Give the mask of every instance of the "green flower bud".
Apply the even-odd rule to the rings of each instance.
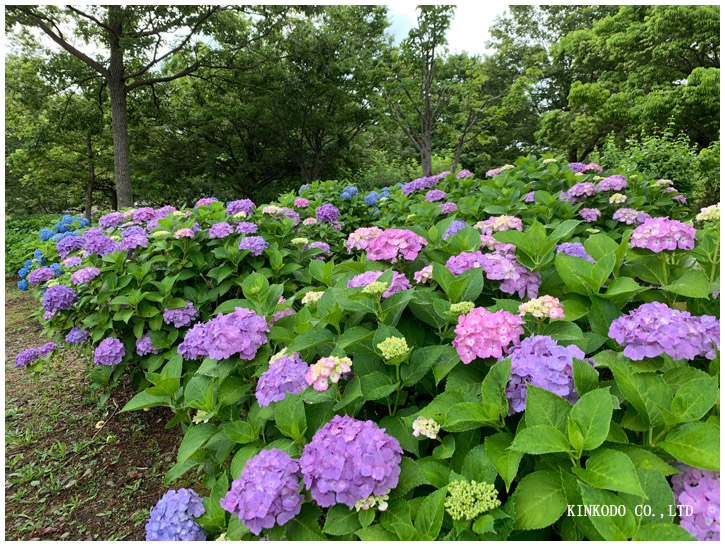
[[[455,304],[451,304],[450,308],[450,312],[456,315],[460,315],[469,313],[475,306],[474,302],[465,301]]]
[[[404,355],[409,351],[405,338],[394,337],[390,337],[377,345],[378,348],[382,353],[384,360],[391,360]]]
[[[377,295],[381,294],[387,290],[389,284],[385,283],[376,281],[363,288],[362,293],[372,294]]]
[[[448,492],[449,496],[446,498],[444,506],[454,520],[472,520],[480,514],[496,508],[501,504],[497,497],[497,491],[493,485],[483,482],[469,481],[455,481],[448,485]]]

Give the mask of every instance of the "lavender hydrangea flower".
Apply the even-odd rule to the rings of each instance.
[[[89,254],[97,254],[98,256],[102,256],[116,252],[118,247],[116,241],[106,236],[90,236],[86,233],[84,237],[85,241],[85,251]]]
[[[593,264],[595,263],[595,260],[587,253],[583,244],[579,243],[562,243],[557,246],[557,254],[562,252],[567,255],[584,259],[588,261]]]
[[[225,222],[220,222],[213,225],[209,230],[209,239],[219,238],[223,238],[233,233],[234,229],[229,223]]]
[[[620,191],[628,186],[626,177],[622,175],[616,174],[605,178],[600,181],[597,185],[597,191],[601,192],[604,191]]]
[[[316,217],[318,221],[331,223],[337,221],[340,215],[340,211],[332,204],[323,204],[317,209],[316,213]]]
[[[450,257],[446,262],[445,267],[450,270],[453,274],[457,276],[466,271],[474,268],[483,266],[483,255],[479,250],[474,252],[463,252],[457,255]]]
[[[95,267],[88,267],[75,271],[71,276],[71,280],[74,285],[89,282],[97,277],[100,273],[100,269]]]
[[[115,338],[105,338],[96,349],[94,355],[94,363],[101,365],[107,365],[112,366],[120,363],[125,355],[125,349],[123,343],[119,340]]]
[[[625,208],[623,207],[614,212],[612,217],[614,220],[622,222],[628,225],[635,224],[641,224],[651,217],[650,215],[644,212],[629,208]]]
[[[425,200],[432,203],[442,200],[446,197],[446,193],[438,189],[434,189],[429,191],[426,195]]]
[[[399,256],[406,260],[412,261],[415,260],[424,245],[428,245],[426,239],[409,230],[403,229],[386,229],[374,239],[372,240],[367,249],[367,258],[370,260],[390,260],[394,263],[398,261]]]
[[[194,230],[190,228],[182,228],[177,230],[174,234],[174,238],[176,239],[187,238],[193,238],[194,236]]]
[[[118,243],[118,248],[123,250],[130,251],[135,249],[139,247],[146,248],[148,247],[148,236],[144,233],[135,233],[131,235],[126,237]]]
[[[86,241],[84,237],[68,237],[58,242],[56,246],[56,251],[60,254],[61,259],[65,259],[69,254],[75,250],[79,250],[84,248]]]
[[[596,193],[597,189],[594,183],[584,182],[582,183],[578,183],[571,187],[568,191],[564,193],[565,197],[563,200],[570,201],[574,203],[581,202],[587,197],[592,196]]]
[[[275,448],[262,451],[249,460],[242,471],[240,478],[233,481],[230,490],[220,502],[221,507],[239,518],[255,535],[259,535],[262,529],[271,528],[276,524],[283,525],[300,513],[303,495],[297,493],[299,485],[300,467],[299,463],[281,450]]]
[[[250,254],[253,256],[258,256],[262,254],[262,252],[268,248],[268,244],[263,237],[259,236],[252,236],[250,237],[244,237],[240,240],[239,247],[240,250],[250,250]]]
[[[692,514],[680,516],[680,525],[700,541],[720,541],[720,472],[704,470],[684,465],[678,465],[683,472],[672,477],[673,492],[676,504],[692,507]]]
[[[594,222],[598,219],[601,214],[601,210],[594,208],[583,208],[578,211],[579,216],[589,223]]]
[[[69,310],[73,304],[78,301],[78,295],[70,288],[61,284],[49,288],[45,294],[42,304],[46,311],[51,312],[59,310]]]
[[[55,277],[54,271],[48,267],[42,267],[31,272],[28,276],[27,281],[32,285],[37,285],[43,282],[47,282]]]
[[[555,340],[548,336],[535,335],[524,339],[520,343],[509,350],[509,355],[511,359],[511,376],[506,388],[506,395],[509,401],[509,415],[520,412],[525,410],[527,383],[547,390],[574,403],[578,398],[574,383],[572,366],[573,358],[582,359],[586,358],[584,352],[574,345],[560,346]]]
[[[657,217],[648,219],[634,230],[631,237],[631,246],[648,249],[656,253],[666,250],[673,250],[677,249],[690,250],[694,249],[696,230],[691,226],[681,222],[664,217]]]
[[[267,342],[266,332],[269,331],[266,320],[249,309],[237,307],[233,313],[219,314],[206,324],[205,329],[206,340],[205,348],[211,358],[219,360],[226,359],[237,353],[242,360],[252,360],[259,348]]]
[[[128,237],[132,235],[146,235],[146,230],[142,226],[136,225],[127,228],[122,231],[121,234],[124,238]]]
[[[252,200],[248,199],[243,199],[230,202],[227,207],[227,215],[233,215],[238,213],[243,212],[249,215],[253,214],[254,210],[256,206]]]
[[[68,333],[65,338],[66,343],[73,344],[78,344],[84,341],[88,338],[89,334],[87,330],[82,329],[78,326],[74,326]]]
[[[172,324],[176,328],[181,328],[189,325],[197,318],[199,313],[192,302],[186,299],[186,306],[181,308],[173,309],[164,309],[162,316],[165,323],[168,324]]]
[[[147,222],[151,220],[155,219],[155,212],[153,208],[149,207],[143,207],[133,211],[133,220],[136,222]]]
[[[458,210],[458,207],[456,203],[452,202],[448,202],[439,206],[439,207],[441,214],[449,214],[453,212]]]
[[[664,353],[676,360],[684,359],[691,360],[699,356],[703,356],[711,360],[715,358],[719,345],[720,336],[719,321],[713,315],[693,316],[688,312],[674,309],[659,301],[644,304],[613,321],[610,327],[608,335],[620,344],[625,346],[624,355],[633,360],[639,361],[645,358],[653,358]]]
[[[41,355],[38,348],[30,348],[22,351],[16,355],[15,362],[15,367],[20,368],[25,367],[39,359]]]
[[[57,345],[55,342],[51,341],[38,348],[39,355],[42,357],[46,356],[51,353],[55,351],[57,349]]]
[[[177,352],[186,360],[195,360],[200,357],[205,357],[209,356],[206,347],[206,324],[201,322],[194,325],[186,334],[182,343],[178,345]]]
[[[568,164],[568,166],[572,172],[576,174],[577,173],[584,172],[586,166],[584,163],[578,162],[573,162]]]
[[[312,248],[316,248],[321,250],[325,253],[330,253],[330,248],[329,244],[321,241],[313,241],[305,246],[302,250],[307,250]]]
[[[214,202],[219,200],[215,198],[202,198],[198,200],[194,206],[194,208],[197,208],[203,206],[208,206],[212,204]]]
[[[308,386],[304,378],[309,367],[307,363],[301,360],[297,352],[290,356],[285,356],[278,358],[271,362],[267,371],[263,373],[258,382],[255,395],[260,407],[267,407],[270,403],[283,400],[287,393],[299,394]]]
[[[206,539],[206,532],[194,519],[206,513],[201,497],[191,489],[182,489],[167,491],[152,510],[145,526],[147,541],[202,541]]]
[[[431,176],[419,178],[405,184],[401,188],[403,195],[408,195],[416,191],[427,189],[437,184],[441,179],[437,176]]]
[[[258,232],[258,226],[251,222],[241,222],[236,225],[235,230],[237,234],[249,235]]]
[[[407,278],[403,274],[393,271],[393,278],[390,284],[382,294],[383,299],[386,299],[394,294],[404,290],[409,289],[411,285]],[[376,282],[379,277],[383,275],[384,271],[368,271],[353,277],[347,284],[347,288],[362,287],[368,286],[374,282]]]
[[[148,332],[140,338],[136,340],[136,353],[140,356],[144,356],[150,354],[157,354],[161,351],[155,348]]]
[[[443,240],[447,240],[448,238],[453,236],[460,231],[466,227],[467,227],[466,221],[454,220],[448,228],[444,234]]]
[[[367,498],[371,495],[385,495],[397,486],[400,472],[400,464],[403,452],[397,439],[387,434],[372,421],[360,421],[347,415],[336,416],[319,430],[303,450],[300,460],[300,466],[305,486],[310,492],[313,499],[323,508],[341,502],[352,509],[358,500]]]
[[[122,223],[125,222],[126,218],[124,214],[120,212],[112,212],[99,218],[99,226],[104,228],[113,227]]]
[[[473,176],[473,174],[470,170],[464,169],[463,169],[456,174],[456,179],[467,178]]]

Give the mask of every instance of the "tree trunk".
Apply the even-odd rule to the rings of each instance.
[[[111,202],[111,206],[112,210],[117,211],[118,209],[118,200],[116,191],[112,190],[110,190],[110,194],[109,195]]]
[[[131,183],[129,159],[129,143],[127,117],[126,85],[123,79],[124,69],[123,51],[118,38],[122,31],[121,6],[109,6],[109,25],[117,34],[110,34],[109,46],[110,54],[109,72],[110,76],[107,82],[109,90],[111,109],[113,145],[114,149],[114,169],[116,192],[119,207],[123,208],[134,206]]]
[[[423,176],[432,176],[432,148],[431,139],[430,135],[422,135],[421,142],[422,146],[420,151],[421,157],[421,163]]]
[[[462,139],[459,139],[456,150],[453,165],[451,171],[452,173],[456,173],[457,168],[460,161],[460,157],[462,153],[463,142]]]
[[[85,217],[90,223],[91,219],[92,197],[95,181],[95,176],[94,161],[92,143],[90,135],[87,135],[87,152],[89,159],[89,175],[86,188],[85,207]]]

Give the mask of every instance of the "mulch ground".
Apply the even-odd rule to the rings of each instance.
[[[175,483],[171,487],[163,485],[163,476],[174,463],[182,434],[178,426],[166,431],[164,426],[173,416],[169,408],[153,408],[146,411],[123,413],[118,412],[135,393],[128,382],[122,382],[104,406],[98,406],[99,394],[87,376],[90,358],[71,350],[60,350],[39,376],[14,367],[15,356],[23,349],[45,343],[37,317],[38,303],[29,292],[20,292],[14,282],[6,282],[5,367],[5,496],[5,540],[145,540],[144,526],[150,510],[167,489],[191,486],[203,495],[203,489],[196,476],[188,476],[183,484]]]

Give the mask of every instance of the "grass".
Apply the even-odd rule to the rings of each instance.
[[[87,376],[88,358],[72,350],[61,349],[36,381],[31,373],[13,368],[15,355],[26,347],[42,345],[41,327],[34,315],[38,305],[30,293],[18,291],[14,282],[6,282],[5,489],[5,540],[49,539],[54,540],[144,540],[144,526],[150,510],[168,488],[191,487],[203,495],[203,488],[193,475],[170,487],[163,484],[164,473],[174,464],[181,433],[178,427],[168,430],[163,427],[173,416],[167,408],[153,408],[147,411],[124,413],[118,412],[134,393],[128,384],[121,384],[102,408],[98,406],[99,391],[94,389]]]

